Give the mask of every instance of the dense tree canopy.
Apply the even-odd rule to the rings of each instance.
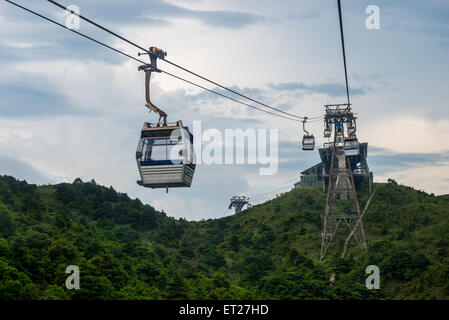
[[[369,250],[364,254],[351,242],[345,261],[338,258],[344,237],[340,237],[332,246],[327,259],[322,262],[318,261],[321,227],[326,195],[317,188],[297,189],[235,215],[224,218],[199,222],[189,222],[183,219],[177,220],[115,190],[77,179],[71,184],[36,186],[4,175],[0,180],[0,299],[400,299],[449,298],[449,202],[445,196],[438,197],[400,185],[391,180],[386,184],[380,184],[364,220],[364,224]],[[371,264],[378,265],[381,272],[381,290],[367,290],[365,286],[365,268]],[[68,290],[65,286],[67,265],[77,265],[80,270],[80,290]],[[360,200],[362,208],[369,194],[361,193]],[[335,283],[328,282],[331,274],[335,274]]]

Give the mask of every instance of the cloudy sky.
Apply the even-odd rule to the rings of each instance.
[[[154,190],[138,187],[135,181],[139,179],[134,156],[140,130],[144,121],[155,121],[155,114],[149,115],[144,106],[144,74],[137,71],[137,63],[1,1],[0,6],[0,174],[7,174],[38,184],[70,182],[79,177],[87,181],[91,179],[141,199],[172,216],[196,220],[230,215],[227,207],[230,196],[241,194],[252,196],[268,194],[255,199],[260,201],[276,192],[288,190],[299,177],[299,172],[319,161],[318,153],[300,151],[301,128],[297,123],[273,117],[216,97],[162,74],[156,76],[152,85],[153,101],[168,113],[170,122],[180,119],[191,128],[193,121],[201,120],[202,129],[279,129],[279,168],[275,176],[259,176],[259,165],[198,165],[191,189]],[[108,0],[60,1],[65,5],[76,4],[84,15],[107,26],[144,47],[157,46],[167,51],[170,60],[285,111],[299,115],[318,116],[324,113],[324,104],[346,102],[336,0],[297,1],[245,0]],[[369,143],[368,160],[376,181],[382,182],[388,178],[437,194],[449,193],[449,58],[449,2],[445,0],[342,0],[352,105],[358,116],[358,138]],[[80,31],[134,55],[138,50],[81,21]],[[63,23],[66,18],[61,10],[46,1],[16,0],[21,4]],[[380,8],[380,30],[367,30],[365,8],[374,4]],[[213,87],[160,61],[159,67],[209,87]],[[308,126],[322,145],[322,122],[315,122]]]

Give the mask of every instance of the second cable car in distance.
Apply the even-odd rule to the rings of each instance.
[[[144,70],[145,74],[146,106],[159,115],[158,124],[144,123],[136,152],[136,160],[141,179],[137,183],[142,186],[150,188],[166,188],[168,193],[168,188],[181,187],[190,187],[193,179],[195,168],[195,162],[193,146],[193,137],[188,128],[179,120],[174,124],[167,124],[167,114],[153,104],[150,99],[150,88],[151,72],[161,72],[157,68],[157,57],[162,59],[167,55],[164,51],[155,47],[151,47],[148,53],[152,64],[140,66],[139,71]]]
[[[348,135],[349,136],[344,139],[344,152],[345,156],[358,156],[360,153],[359,142],[356,135],[356,123],[355,119],[351,119],[353,120],[348,124],[347,131]]]
[[[302,142],[302,150],[307,151],[313,151],[315,147],[315,139],[314,135],[309,133],[305,128],[305,124],[308,118],[306,117],[304,117],[303,124],[303,128],[304,134]]]
[[[354,135],[352,136],[346,137],[344,140],[344,152],[345,156],[357,156],[360,154],[359,143],[359,142],[356,136]]]
[[[349,124],[347,128],[348,135],[351,136],[355,135],[356,129],[355,124],[355,120],[354,123]]]
[[[324,137],[327,138],[331,137],[331,130],[329,126],[325,126],[324,133]]]

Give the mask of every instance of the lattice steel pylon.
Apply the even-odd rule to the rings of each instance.
[[[339,105],[326,105],[325,125],[328,130],[333,124],[334,130],[334,142],[328,145],[332,150],[330,169],[327,186],[327,197],[323,227],[320,260],[323,260],[326,253],[330,245],[335,238],[338,230],[342,222],[347,226],[350,232],[354,231],[354,237],[362,249],[366,251],[367,247],[362,222],[360,218],[360,210],[353,178],[352,171],[349,160],[345,154],[344,124],[347,124],[351,129],[355,127],[355,118],[348,103]],[[352,135],[355,137],[355,130]]]

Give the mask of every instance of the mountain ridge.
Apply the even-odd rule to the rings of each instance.
[[[364,253],[351,242],[345,259],[339,259],[344,238],[340,235],[324,261],[318,261],[322,223],[326,195],[318,188],[303,188],[284,193],[278,197],[231,216],[203,221],[190,221],[174,218],[113,189],[77,179],[72,183],[38,186],[6,176],[0,176],[0,299],[304,299],[449,299],[449,241],[447,236],[449,229],[449,203],[444,197],[431,195],[409,187],[399,185],[392,180],[385,184],[376,184],[378,188],[363,221],[368,244],[368,253]],[[80,266],[81,290],[66,290],[65,285],[65,267],[72,264]],[[381,290],[368,290],[365,286],[365,268],[372,264],[380,266]],[[369,197],[366,188],[361,191],[359,200],[362,208]],[[331,287],[328,280],[333,273],[337,274],[335,284]]]

